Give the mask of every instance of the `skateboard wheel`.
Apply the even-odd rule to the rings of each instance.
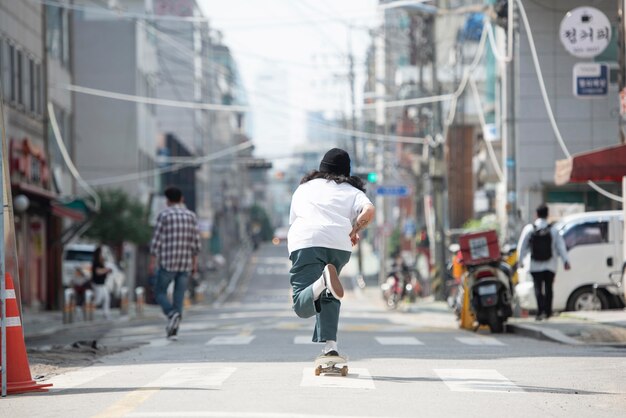
[[[343,366],[341,369],[341,375],[343,376],[347,376],[348,372],[348,366]]]
[[[319,366],[315,369],[315,376],[319,376],[321,374],[322,368],[323,367]]]

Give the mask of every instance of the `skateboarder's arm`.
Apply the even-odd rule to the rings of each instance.
[[[369,223],[374,219],[375,214],[375,210],[374,206],[370,204],[366,204],[363,208],[360,213],[357,217],[352,229],[350,233],[350,237],[354,245],[358,240],[358,232],[366,228]]]

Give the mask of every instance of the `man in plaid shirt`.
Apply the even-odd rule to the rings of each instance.
[[[184,205],[181,190],[175,187],[168,187],[164,193],[166,197],[168,207],[159,214],[150,247],[150,257],[149,274],[153,275],[156,269],[155,299],[169,319],[166,329],[167,337],[175,337],[182,317],[184,296],[190,273],[196,273],[198,264],[198,256],[200,249],[200,240],[197,219],[196,215]],[[174,281],[173,305],[168,299],[167,289],[171,281]]]

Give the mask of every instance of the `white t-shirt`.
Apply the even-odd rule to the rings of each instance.
[[[349,235],[356,219],[366,204],[372,204],[364,193],[347,183],[338,184],[332,180],[320,179],[315,179],[300,185],[293,194],[290,211],[290,227],[288,235],[288,250],[290,254],[295,251],[303,248],[322,247],[348,251],[352,252],[352,246]]]

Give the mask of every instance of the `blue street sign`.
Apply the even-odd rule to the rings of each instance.
[[[574,75],[573,79],[574,83],[574,95],[580,97],[606,96],[608,93],[609,77],[608,64],[592,63],[579,63],[574,66]]]
[[[377,186],[376,191],[377,195],[384,196],[405,196],[409,195],[409,188],[406,186]]]

